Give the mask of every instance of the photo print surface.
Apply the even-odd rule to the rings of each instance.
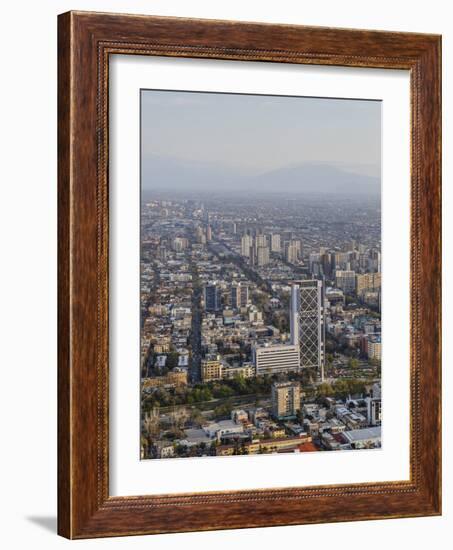
[[[142,459],[161,459],[381,449],[381,102],[372,100],[150,90],[141,90],[141,250],[140,289],[141,315],[140,414]]]

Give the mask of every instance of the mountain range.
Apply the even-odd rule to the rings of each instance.
[[[248,173],[232,167],[213,162],[186,161],[157,155],[148,155],[143,158],[143,190],[167,191],[214,192],[224,191],[229,192],[302,194],[307,193],[348,195],[352,194],[369,195],[378,195],[380,191],[380,178],[361,174],[334,164],[311,162],[290,165],[259,173]]]

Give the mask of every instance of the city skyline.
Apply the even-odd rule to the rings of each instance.
[[[351,100],[176,93],[166,92],[142,92],[141,293],[141,353],[140,357],[141,427],[140,449],[142,459],[161,459],[371,449],[381,448],[381,220],[379,168],[380,105]],[[358,175],[348,171],[356,157],[362,161],[375,157],[375,171],[361,167]],[[300,148],[311,140],[311,149]]]

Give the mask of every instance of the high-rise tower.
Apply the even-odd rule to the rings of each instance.
[[[220,288],[214,283],[210,283],[205,286],[204,291],[204,295],[205,309],[206,311],[215,312],[221,310],[221,299]]]
[[[323,283],[319,280],[306,280],[296,282],[292,285],[290,311],[291,343],[300,346],[300,359],[301,367],[313,367],[318,369],[321,379],[324,380],[325,350],[325,325],[324,294]]]

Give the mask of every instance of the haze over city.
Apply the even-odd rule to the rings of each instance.
[[[381,152],[381,102],[377,101],[276,96],[158,91],[142,91],[142,173],[143,189],[164,190],[168,192],[248,192],[271,193],[276,191],[289,194],[312,193],[327,193],[375,195],[380,194]]]
[[[147,91],[142,92],[141,293],[141,459],[157,459],[375,449],[381,448],[381,284],[380,103],[367,101]]]

